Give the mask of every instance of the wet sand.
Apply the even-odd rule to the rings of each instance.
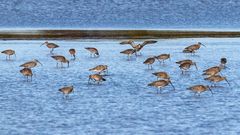
[[[172,38],[188,38],[209,37],[215,37],[219,38],[224,37],[240,37],[240,31],[208,31],[186,30],[31,30],[27,29],[29,30],[0,30],[0,39],[5,40],[12,40],[10,39],[18,40],[22,40],[51,39],[147,39],[152,38],[150,39]]]

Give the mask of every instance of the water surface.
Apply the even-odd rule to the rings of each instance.
[[[196,39],[178,39],[158,40],[157,44],[146,46],[142,52],[143,56],[137,58],[133,57],[130,61],[126,61],[127,57],[118,52],[131,47],[129,46],[120,46],[118,40],[71,40],[67,41],[61,40],[53,41],[61,46],[55,50],[55,54],[60,54],[72,59],[68,53],[68,49],[73,48],[77,49],[77,59],[70,62],[70,68],[56,69],[56,63],[50,56],[48,48],[39,46],[43,41],[38,40],[24,41],[0,41],[0,50],[4,50],[10,48],[16,50],[17,57],[12,61],[6,61],[3,54],[0,55],[0,83],[1,88],[0,101],[0,131],[1,135],[19,134],[119,134],[127,135],[134,134],[183,134],[235,134],[239,133],[240,121],[238,104],[240,104],[239,93],[240,71],[238,70],[239,64],[240,38],[226,38],[222,39],[214,38],[200,38]],[[228,59],[228,68],[222,72],[222,75],[227,76],[232,88],[229,88],[226,82],[219,83],[219,87],[213,89],[214,95],[209,92],[203,93],[200,97],[196,97],[193,93],[185,88],[197,84],[211,84],[203,80],[202,71],[208,67],[218,65],[219,61],[222,56]],[[147,84],[157,79],[151,73],[157,71],[165,71],[169,73],[176,88],[174,92],[170,86],[164,89],[162,94],[156,94],[156,89],[147,86]],[[92,73],[87,70],[99,64],[107,64],[109,67],[109,76],[106,76],[107,81],[100,85],[88,85],[88,76]],[[33,69],[34,74],[32,82],[26,82],[25,78],[19,73],[20,68],[19,65],[34,58],[39,60],[43,65]],[[172,56],[171,61],[166,61],[165,65],[160,65],[157,61],[153,66],[154,70],[148,70],[146,65],[141,64],[145,59],[150,56],[161,54],[162,53],[171,53]],[[191,59],[197,62],[199,72],[193,67],[188,74],[182,75],[175,62],[183,59]],[[194,56],[184,54],[180,51],[186,46],[197,42],[200,41],[208,47],[200,49],[198,53]],[[64,100],[62,96],[57,90],[65,85],[74,85],[75,91],[68,100]],[[83,48],[89,46],[97,47],[101,53],[99,58],[90,58],[88,52]]]

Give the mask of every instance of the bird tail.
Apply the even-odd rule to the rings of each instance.
[[[152,73],[153,75],[157,75],[157,73]]]
[[[153,86],[153,83],[149,83],[148,86]]]
[[[106,81],[106,79],[104,78],[102,78],[102,81]]]

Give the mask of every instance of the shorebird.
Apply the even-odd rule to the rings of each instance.
[[[98,50],[96,48],[90,47],[86,47],[84,48],[90,52],[90,56],[91,58],[93,54],[93,57],[99,57],[100,56]]]
[[[97,84],[98,84],[103,81],[106,81],[105,77],[104,79],[102,75],[98,74],[91,74],[93,75],[89,75],[89,78],[88,82],[89,84],[91,80],[95,82],[97,82]]]
[[[130,57],[133,56],[131,55],[135,53],[136,56],[136,50],[134,49],[127,49],[125,50],[120,52],[120,53],[128,55],[128,60],[130,60]]]
[[[32,82],[32,78],[33,74],[31,69],[29,68],[24,68],[20,70],[20,73],[22,73],[24,77],[25,75],[27,78],[27,82],[28,80],[29,75],[30,77]]]
[[[129,44],[133,47],[132,48],[136,50],[136,56],[138,51],[139,53],[140,51],[140,56],[141,54],[140,50],[146,45],[149,44],[153,44],[157,42],[158,41],[152,40],[147,40],[140,44],[135,44],[133,40],[128,40],[120,42],[120,44],[125,45],[125,44]]]
[[[152,64],[155,62],[155,58],[153,57],[149,57],[151,58],[148,58],[142,63],[148,65],[148,69],[153,69],[152,68]],[[150,67],[151,68],[149,68],[149,67]]]
[[[160,78],[169,80],[170,78],[170,76],[165,72],[153,72],[155,73],[151,73],[156,76],[157,76],[157,80]]]
[[[200,45],[207,47],[205,45],[200,42],[196,43],[198,44],[194,44],[189,46],[185,48],[184,48],[183,52],[187,53],[191,53],[194,54],[196,50],[197,50],[202,46]]]
[[[201,85],[197,85],[193,86],[186,89],[191,90],[196,93],[194,94],[196,95],[197,93],[199,97],[201,93],[206,91],[209,90],[213,95],[213,93],[209,86]]]
[[[54,49],[59,47],[60,46],[54,43],[50,43],[47,41],[45,42],[40,46],[45,45],[50,49],[51,49],[50,53],[52,54],[54,50]]]
[[[223,68],[224,67],[219,66],[216,66],[209,68],[203,71],[204,73],[201,75],[206,75],[210,77],[211,76],[218,74]]]
[[[58,62],[62,63],[61,64],[61,67],[63,67],[63,63],[67,63],[69,68],[69,60],[67,60],[64,56],[58,55],[54,55],[56,56],[50,56],[57,61],[57,69],[58,67]]]
[[[226,67],[227,59],[225,58],[221,58],[220,62],[220,66],[224,68]]]
[[[74,88],[73,86],[66,86],[64,87],[59,89],[59,91],[63,93],[64,97],[66,97],[67,98],[69,94],[73,92]]]
[[[182,65],[180,64],[187,63],[193,63],[193,61],[188,59],[184,60],[182,60],[175,63]]]
[[[19,66],[21,67],[30,68],[35,68],[33,67],[37,66],[38,62],[41,66],[42,65],[38,60],[34,59],[35,60],[29,61]]]
[[[219,75],[215,75],[211,76],[203,79],[206,80],[207,80],[214,83],[214,84],[218,82],[224,81],[225,80],[228,84],[230,87],[230,84],[226,77],[223,77]]]
[[[179,65],[181,66],[179,66],[182,71],[182,74],[186,71],[193,65],[197,68],[195,69],[198,70],[197,66],[195,62],[186,62],[181,64]]]
[[[0,53],[6,54],[6,60],[10,60],[10,56],[13,55],[15,55],[16,58],[16,55],[14,50],[8,49],[9,50],[5,50]]]
[[[70,55],[74,57],[74,61],[76,58],[76,50],[72,48],[73,49],[69,49],[69,51]]]
[[[101,74],[103,72],[108,72],[108,66],[106,65],[99,65],[93,68],[89,69],[89,71],[98,72],[96,73]]]
[[[160,89],[160,94],[161,92],[163,87],[167,86],[167,85],[171,84],[171,85],[175,91],[175,88],[171,82],[170,80],[158,80],[156,81],[155,81],[151,83],[148,84],[148,86],[150,86],[158,88],[157,91],[158,94]]]
[[[170,54],[160,54],[162,55],[155,56],[155,59],[159,61],[160,63],[164,63],[165,60],[169,59],[170,61]]]

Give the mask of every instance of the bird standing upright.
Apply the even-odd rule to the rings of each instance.
[[[63,63],[67,63],[69,68],[69,60],[67,60],[64,56],[58,55],[54,55],[56,56],[50,56],[57,61],[57,69],[58,67],[58,62],[62,63],[61,64],[61,67],[63,67]]]
[[[16,55],[14,50],[10,49],[7,50],[5,50],[0,53],[2,53],[6,55],[6,60],[10,60],[10,56],[13,55],[15,55],[16,58]]]
[[[20,73],[22,73],[24,77],[25,75],[27,77],[27,81],[28,81],[28,77],[30,77],[32,82],[32,79],[33,74],[31,69],[29,68],[24,68],[20,70]]]
[[[45,45],[50,49],[51,49],[50,53],[53,54],[54,49],[59,47],[60,46],[54,43],[50,43],[47,41],[45,42],[40,46]]]

